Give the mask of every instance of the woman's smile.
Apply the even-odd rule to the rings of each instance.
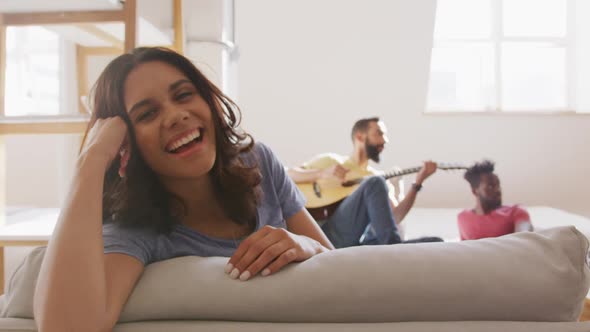
[[[166,146],[166,151],[175,157],[184,158],[202,151],[206,145],[206,138],[204,134],[205,130],[204,128],[197,128],[188,131],[178,136],[179,138],[172,139]]]

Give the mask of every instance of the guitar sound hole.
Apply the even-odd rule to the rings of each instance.
[[[321,198],[322,197],[320,188],[317,182],[314,182],[313,184],[313,188],[314,192],[317,197],[317,198]]]

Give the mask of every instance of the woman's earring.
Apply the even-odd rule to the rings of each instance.
[[[118,172],[120,178],[124,179],[126,176],[126,169],[128,164],[129,158],[129,154],[127,150],[128,149],[122,148],[119,153],[120,155],[120,166]]]

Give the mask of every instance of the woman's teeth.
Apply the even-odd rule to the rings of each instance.
[[[200,138],[201,134],[201,130],[199,129],[181,139],[177,141],[169,148],[168,152],[173,152],[184,145],[198,138]]]

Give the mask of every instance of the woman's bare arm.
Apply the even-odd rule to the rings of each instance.
[[[298,235],[302,235],[312,240],[316,241],[324,248],[332,250],[334,247],[317,223],[305,208],[294,215],[287,220],[287,229],[291,232]]]
[[[120,254],[105,255],[102,236],[102,199],[104,174],[117,152],[125,135],[125,125],[120,118],[112,118],[99,123],[90,140],[90,146],[79,158],[69,194],[45,254],[34,295],[34,316],[40,332],[53,331],[109,331],[115,323],[121,309],[135,283],[143,270],[143,264],[134,258]],[[115,143],[114,154],[104,148]]]

